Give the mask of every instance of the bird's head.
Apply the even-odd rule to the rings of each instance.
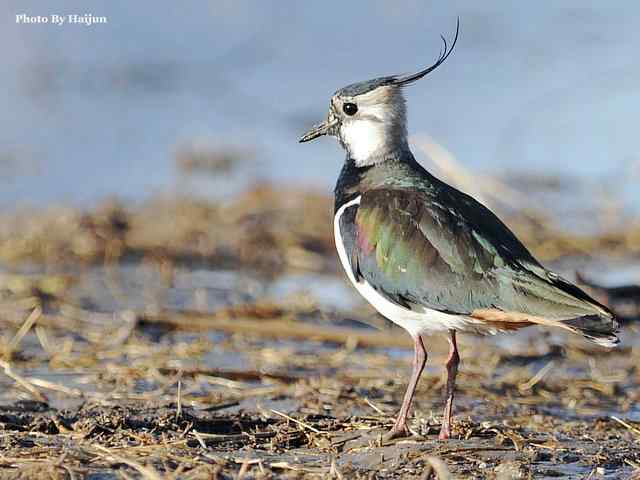
[[[327,119],[320,124],[313,127],[300,138],[299,143],[307,142],[324,135],[335,136],[357,165],[362,166],[375,163],[407,148],[406,105],[402,90],[406,86],[422,78],[442,64],[452,52],[458,37],[459,27],[458,23],[454,39],[450,47],[443,36],[444,49],[434,64],[414,74],[386,76],[362,82],[355,83],[340,89],[332,96]]]

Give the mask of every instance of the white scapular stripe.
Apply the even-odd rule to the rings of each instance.
[[[354,276],[342,238],[340,227],[340,219],[347,208],[360,204],[361,195],[339,207],[334,218],[334,234],[336,246],[341,263],[350,281],[361,295],[382,315],[409,332],[412,337],[434,332],[442,332],[452,329],[460,331],[481,331],[485,333],[495,333],[494,329],[484,327],[481,322],[468,317],[449,314],[426,308],[422,312],[410,310],[392,302],[380,294],[364,279],[358,281]]]

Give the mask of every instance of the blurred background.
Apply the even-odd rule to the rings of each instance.
[[[138,201],[158,192],[187,191],[207,195],[227,195],[259,180],[303,183],[328,191],[333,186],[343,155],[333,140],[324,140],[312,146],[295,143],[304,129],[325,116],[330,95],[342,85],[376,76],[413,71],[435,60],[441,46],[439,34],[452,38],[457,15],[461,17],[461,35],[455,53],[442,69],[408,90],[411,134],[427,134],[470,169],[501,175],[531,174],[544,178],[570,177],[589,182],[597,193],[609,188],[623,194],[630,207],[640,201],[637,184],[639,154],[636,139],[640,68],[635,56],[640,37],[637,21],[640,7],[636,2],[548,2],[541,4],[500,1],[480,5],[474,1],[424,2],[416,0],[355,2],[253,2],[221,0],[183,3],[63,1],[44,4],[36,1],[2,2],[0,92],[3,108],[0,114],[0,201],[5,208],[15,204],[44,205],[59,202],[85,206],[110,195]],[[108,17],[107,25],[16,25],[14,14],[45,15],[59,11]],[[216,175],[183,175],[190,168],[185,153],[231,153],[231,159],[220,159],[218,167],[233,169]]]
[[[333,138],[302,145],[296,141],[307,128],[325,118],[332,93],[343,85],[383,75],[412,72],[434,62],[442,47],[440,35],[452,40],[460,16],[460,38],[452,55],[436,72],[406,90],[411,140],[417,159],[436,175],[470,193],[496,211],[542,262],[580,284],[619,315],[622,347],[609,353],[571,335],[534,328],[498,337],[462,336],[456,435],[465,441],[465,456],[426,445],[430,455],[441,455],[454,474],[501,467],[507,449],[521,476],[495,478],[619,478],[640,469],[637,440],[640,417],[640,187],[640,155],[637,129],[640,106],[640,3],[385,0],[305,2],[221,0],[178,2],[124,1],[15,1],[0,3],[0,373],[0,475],[34,462],[32,446],[40,447],[42,467],[115,479],[114,462],[149,477],[201,469],[207,475],[169,478],[240,478],[259,460],[260,470],[314,472],[326,479],[341,468],[379,473],[383,461],[393,473],[407,466],[420,474],[424,456],[374,448],[350,456],[333,434],[389,427],[403,395],[412,354],[409,336],[375,313],[345,280],[335,252],[332,228],[332,190],[345,155]],[[428,338],[430,359],[416,399],[414,430],[431,439],[437,433],[446,339]],[[16,24],[19,14],[106,16],[107,24]]]

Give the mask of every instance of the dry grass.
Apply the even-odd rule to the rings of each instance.
[[[418,437],[385,445],[380,434],[392,424],[409,372],[410,342],[404,333],[389,327],[379,331],[355,324],[352,320],[373,324],[370,310],[340,311],[322,305],[307,295],[287,298],[262,297],[275,280],[295,272],[320,272],[328,278],[338,272],[331,231],[331,199],[325,195],[261,185],[236,198],[219,203],[183,198],[158,198],[131,208],[111,202],[89,212],[58,209],[7,214],[0,223],[0,262],[14,270],[0,276],[0,368],[0,477],[8,478],[76,478],[99,473],[108,478],[533,478],[548,476],[630,475],[640,464],[638,449],[639,358],[637,325],[629,319],[623,348],[613,352],[595,350],[576,339],[546,336],[533,329],[505,346],[488,339],[464,338],[454,441],[437,442],[443,380],[440,370],[428,369],[420,385],[413,428]],[[631,223],[617,230],[581,235],[559,230],[551,220],[531,211],[507,220],[545,260],[590,255],[634,259],[640,251],[640,226]],[[633,299],[635,309],[624,310],[629,317],[638,315],[637,288],[607,289],[590,286],[613,306]],[[196,270],[230,270],[237,283],[204,284]],[[444,362],[446,342],[433,338],[429,344],[431,365]]]
[[[0,409],[0,468],[5,479],[19,471],[31,478],[39,478],[43,469],[64,479],[98,473],[137,478],[327,478],[368,478],[372,471],[385,478],[426,478],[475,478],[479,471],[491,472],[492,479],[513,471],[520,475],[587,474],[595,468],[627,473],[639,462],[637,408],[640,379],[637,374],[638,350],[628,347],[610,353],[589,349],[582,342],[568,342],[565,349],[549,349],[544,338],[519,346],[519,355],[476,338],[464,337],[454,441],[442,443],[437,438],[443,379],[440,372],[428,371],[421,382],[413,430],[421,436],[387,445],[380,442],[381,433],[391,425],[406,383],[410,353],[394,359],[381,347],[407,341],[403,333],[393,330],[377,333],[376,348],[360,347],[344,338],[360,336],[370,331],[342,325],[343,314],[287,304],[258,303],[220,309],[211,315],[166,311],[150,322],[142,312],[114,316],[68,306],[74,303],[71,296],[68,303],[47,303],[44,313],[8,300],[0,303],[5,334],[4,351],[12,353],[11,360],[4,360],[3,399]],[[298,341],[272,340],[258,325],[275,319]],[[443,364],[447,342],[435,339],[429,345],[433,365]],[[211,337],[223,320],[227,326],[240,319],[239,327]],[[304,338],[312,325],[319,334]],[[255,323],[256,330],[246,330],[245,325]]]
[[[302,190],[286,190],[268,185],[259,185],[237,198],[226,202],[214,203],[185,198],[157,198],[138,207],[127,208],[115,202],[109,202],[88,213],[64,208],[6,214],[0,219],[0,261],[7,265],[36,264],[54,266],[136,260],[155,262],[164,266],[166,275],[170,275],[172,265],[206,265],[212,268],[250,268],[272,276],[294,271],[336,272],[331,225],[332,200],[329,196]],[[584,234],[568,232],[557,226],[552,219],[529,208],[527,214],[507,212],[502,216],[541,260],[551,261],[571,256],[605,255],[609,257],[637,257],[640,252],[640,223],[631,222],[594,233]]]

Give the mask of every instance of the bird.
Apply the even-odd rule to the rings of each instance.
[[[579,335],[601,346],[611,348],[618,343],[618,324],[612,312],[577,286],[541,264],[506,225],[484,205],[433,175],[417,162],[409,147],[407,129],[407,112],[404,90],[440,67],[451,54],[458,40],[461,24],[458,18],[454,39],[449,47],[444,36],[440,36],[444,46],[434,63],[416,73],[386,76],[351,84],[336,91],[331,98],[327,118],[301,136],[300,144],[324,136],[334,136],[347,153],[334,190],[334,238],[339,259],[351,284],[381,315],[406,330],[413,339],[414,353],[411,376],[397,417],[386,439],[410,436],[408,418],[416,387],[427,360],[424,337],[439,333],[447,335],[449,346],[443,417],[438,439],[447,440],[452,436],[452,417],[456,378],[460,361],[456,333],[496,334],[534,325],[559,328]]]

